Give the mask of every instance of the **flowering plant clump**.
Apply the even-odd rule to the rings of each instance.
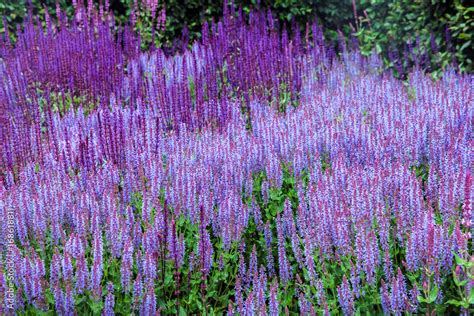
[[[346,314],[469,313],[474,303],[472,237],[472,141],[474,98],[471,75],[449,70],[436,82],[415,67],[407,80],[402,82],[383,70],[378,54],[363,58],[355,44],[340,39],[340,54],[326,45],[317,22],[303,30],[278,26],[271,12],[252,12],[247,16],[233,6],[225,6],[223,20],[204,26],[201,39],[171,57],[155,46],[142,52],[139,37],[131,25],[117,26],[106,5],[95,8],[91,1],[87,7],[77,5],[73,21],[58,9],[57,17],[47,17],[45,30],[32,16],[18,31],[16,44],[11,44],[7,33],[0,43],[0,120],[1,124],[0,171],[0,314],[34,315],[123,315],[190,314],[213,315]],[[151,11],[156,10],[153,0],[147,2]]]

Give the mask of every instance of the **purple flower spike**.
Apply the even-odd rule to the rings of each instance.
[[[102,315],[105,316],[111,316],[115,315],[114,310],[115,300],[114,302],[113,283],[111,282],[109,282],[107,286],[107,291],[108,293],[105,300],[105,306]]]
[[[278,316],[279,314],[279,303],[277,295],[278,295],[278,285],[276,281],[275,281],[271,284],[270,288],[269,307],[269,315],[274,316]]]
[[[156,311],[156,298],[153,285],[151,284],[150,283],[146,289],[143,299],[140,310],[140,314],[143,315],[155,315]]]
[[[353,315],[354,313],[354,299],[353,294],[346,276],[345,277],[344,275],[343,280],[341,285],[337,287],[337,291],[338,295],[339,303],[344,314],[345,315]]]

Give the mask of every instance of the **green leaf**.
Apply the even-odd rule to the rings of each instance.
[[[94,301],[89,304],[89,306],[95,315],[96,314],[100,314],[103,308],[103,302],[101,301]]]
[[[470,40],[466,42],[461,46],[462,47],[458,50],[462,51],[468,47],[470,47],[471,43],[471,40]]]
[[[460,281],[455,275],[454,280],[455,283],[457,285],[455,286],[462,287],[466,285],[468,281],[467,279],[462,281]]]
[[[459,265],[464,266],[467,262],[467,261],[463,259],[458,255],[454,253],[456,264]]]
[[[46,300],[49,304],[53,305],[55,302],[54,297],[51,291],[48,289],[47,291],[46,289],[45,297],[46,295]]]
[[[436,299],[438,295],[438,288],[435,284],[434,286],[431,290],[429,296],[428,302],[429,304],[435,302]]]
[[[358,307],[355,313],[356,316],[360,316],[361,314],[361,307]]]
[[[459,301],[454,299],[450,299],[452,300],[449,300],[445,303],[452,305],[457,306],[457,307],[461,305],[463,303]]]

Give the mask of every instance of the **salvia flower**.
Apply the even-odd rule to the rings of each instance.
[[[120,269],[121,273],[121,284],[123,288],[125,291],[129,291],[130,287],[131,279],[132,275],[133,255],[134,250],[132,241],[129,238],[125,243],[125,244],[122,256]]]
[[[380,293],[381,303],[384,314],[390,314],[391,310],[391,305],[389,293],[387,288],[386,284],[382,278],[381,283]]]
[[[88,286],[89,273],[86,261],[84,254],[81,254],[78,258],[76,262],[75,281],[75,291],[77,294],[81,294]]]
[[[408,300],[405,282],[403,275],[401,272],[400,267],[398,270],[397,276],[392,278],[390,302],[391,309],[394,314],[401,315],[407,308],[408,304]]]
[[[96,231],[94,235],[93,246],[93,264],[90,275],[90,287],[95,296],[100,296],[102,291],[101,286],[101,282],[103,274],[103,264],[102,251],[103,253],[102,244],[102,236],[100,231]]]
[[[142,315],[155,315],[156,309],[156,298],[153,285],[149,284],[146,289],[145,292],[142,303],[141,302],[140,313]]]
[[[138,310],[138,307],[142,299],[143,286],[142,281],[142,276],[139,274],[138,274],[135,279],[134,283],[133,284],[133,304],[134,310]]]
[[[114,310],[114,304],[115,306],[114,298],[113,283],[111,282],[109,282],[107,286],[107,296],[106,296],[104,309],[102,315],[105,316],[115,315]]]
[[[291,278],[292,273],[291,272],[291,267],[289,263],[286,255],[284,235],[283,234],[282,220],[279,218],[277,218],[277,223],[278,245],[278,251],[279,273],[281,280],[282,283],[287,283]]]
[[[351,289],[348,281],[346,277],[344,275],[343,280],[341,285],[337,287],[337,291],[338,295],[339,303],[344,314],[345,315],[352,315],[354,312],[354,300],[353,293]]]
[[[66,290],[64,296],[63,303],[64,301],[64,315],[74,315],[74,294],[73,289],[71,284],[67,284],[69,285],[66,285]]]
[[[274,281],[270,286],[269,305],[269,315],[274,316],[280,315],[279,314],[279,303],[277,295],[278,295],[278,289],[276,281]]]
[[[146,284],[153,284],[155,280],[157,271],[156,265],[156,261],[154,255],[153,256],[150,252],[146,252],[144,256],[143,266],[144,280]]]

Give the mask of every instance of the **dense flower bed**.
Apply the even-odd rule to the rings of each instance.
[[[246,21],[242,12],[227,12],[223,20],[203,29],[203,39],[181,54],[167,56],[157,47],[141,53],[140,40],[129,27],[117,28],[106,10],[84,10],[72,21],[48,17],[46,33],[30,19],[19,33],[15,46],[5,39],[0,45],[0,91],[1,129],[0,244],[4,260],[0,261],[0,314],[15,312],[30,315],[51,311],[62,315],[105,314],[239,314],[243,315],[391,313],[395,314],[427,312],[467,313],[473,298],[472,220],[472,155],[473,101],[472,76],[449,71],[436,83],[415,68],[407,81],[402,82],[381,70],[378,56],[362,57],[353,43],[338,56],[325,43],[316,23],[302,34],[297,30],[279,32],[270,13],[252,12]]]

